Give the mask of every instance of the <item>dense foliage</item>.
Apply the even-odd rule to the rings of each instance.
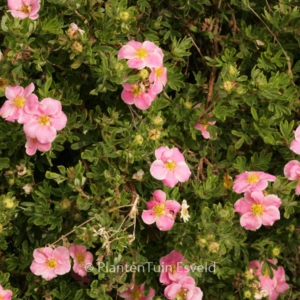
[[[12,299],[120,299],[130,286],[142,286],[133,299],[139,299],[139,293],[149,293],[149,299],[161,299],[168,296],[174,280],[163,281],[159,268],[160,260],[175,250],[183,266],[190,266],[189,276],[194,278],[198,294],[203,291],[203,299],[254,299],[260,276],[249,269],[249,264],[260,268],[263,275],[271,278],[283,270],[289,288],[277,299],[300,299],[299,259],[300,239],[300,210],[297,186],[299,182],[300,166],[295,162],[283,171],[287,163],[300,157],[290,149],[291,141],[298,142],[293,132],[300,123],[299,109],[300,39],[300,11],[296,0],[244,1],[230,0],[174,0],[170,1],[146,0],[41,0],[38,16],[21,18],[9,10],[8,1],[0,0],[0,101],[1,107],[8,98],[6,88],[19,86],[25,88],[34,83],[34,93],[40,102],[47,98],[58,100],[67,119],[67,126],[58,126],[52,139],[43,138],[48,134],[31,135],[30,126],[6,120],[2,109],[0,124],[0,285],[13,293]],[[167,82],[162,92],[158,93],[147,109],[125,103],[121,97],[125,82],[144,90],[149,75],[129,66],[126,59],[118,59],[119,50],[131,40],[155,43],[163,52],[163,63],[167,70]],[[235,177],[247,171],[258,171],[273,175],[264,191],[258,195],[262,200],[271,195],[280,215],[272,225],[263,221],[261,227],[243,225],[237,202],[244,197],[233,190]],[[71,268],[65,248],[71,249],[77,269],[49,280],[34,274],[33,259],[37,265],[40,248],[64,256],[66,270]],[[178,183],[168,184],[153,174],[153,163],[159,161],[172,171],[177,159],[166,162],[156,151],[177,148],[189,169]],[[165,213],[148,202],[158,190],[164,191],[166,200],[174,200],[181,204],[182,212],[174,201],[167,214],[173,214],[174,224],[164,227],[144,217],[152,208],[157,215]],[[86,263],[87,276],[79,265],[88,252],[93,254],[93,263]],[[27,153],[25,132],[37,149],[45,152]],[[264,206],[251,207],[254,216],[261,214]],[[78,259],[76,245],[86,246]],[[257,182],[259,177],[251,177],[250,183]],[[249,192],[245,198],[255,197]]]

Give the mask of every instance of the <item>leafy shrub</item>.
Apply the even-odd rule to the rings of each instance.
[[[134,290],[138,300],[144,292],[155,299],[170,297],[171,282],[161,280],[160,260],[176,250],[182,268],[190,268],[189,279],[176,279],[182,287],[188,281],[195,285],[194,294],[203,299],[253,299],[268,284],[273,284],[269,291],[259,294],[266,299],[300,299],[299,248],[300,234],[298,192],[299,174],[298,155],[290,149],[292,141],[297,149],[297,136],[293,132],[299,124],[299,90],[298,85],[300,69],[299,40],[300,13],[297,1],[176,0],[172,1],[122,0],[41,0],[37,17],[32,5],[19,8],[31,18],[7,10],[19,9],[12,0],[0,2],[1,14],[0,45],[0,93],[2,105],[0,127],[0,174],[1,178],[0,215],[0,290],[11,290],[15,299],[114,299]],[[28,136],[29,129],[18,122],[7,121],[3,105],[8,98],[8,87],[26,87],[33,83],[35,87],[34,93],[40,102],[47,97],[58,100],[68,120],[66,126],[57,127],[56,139],[49,141],[46,134]],[[276,207],[281,215],[271,224],[264,222],[258,230],[248,230],[241,226],[237,201],[245,198],[234,191],[239,173],[259,171],[277,177],[261,189],[260,199],[276,194]],[[127,84],[129,92],[139,95],[151,87],[150,68],[129,67],[126,59],[118,59],[119,50],[131,40],[152,42],[163,51],[163,62],[167,72],[167,82],[161,93],[156,93],[147,108],[129,105],[123,101],[122,88]],[[33,253],[69,248],[71,243],[83,246],[94,258],[93,265],[86,263],[87,275],[70,272],[48,280],[32,273]],[[162,147],[179,150],[189,170],[183,179],[179,171],[178,183],[168,184],[150,172],[152,163],[157,160],[171,172],[177,167],[175,159],[161,156],[154,151]],[[158,189],[165,193],[165,200],[175,200],[182,205],[177,215],[174,207],[165,212],[147,203]],[[158,215],[166,213],[174,221],[170,230],[161,231],[142,216],[153,212]],[[252,217],[261,216],[266,206],[250,206]],[[245,177],[248,183],[258,183],[257,177]],[[42,117],[31,113],[30,121]],[[82,256],[71,255],[80,264]],[[42,126],[48,126],[49,119],[44,119]],[[250,191],[247,199],[255,197]]]

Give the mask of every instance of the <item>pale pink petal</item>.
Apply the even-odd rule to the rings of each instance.
[[[244,198],[239,199],[234,205],[234,208],[235,212],[236,212],[242,215],[250,211],[251,209],[252,204],[245,201]]]
[[[69,259],[67,260],[65,260],[63,264],[57,264],[55,268],[55,273],[59,275],[63,275],[67,273],[71,270],[71,264]]]
[[[250,212],[249,212],[242,215],[240,221],[241,226],[248,230],[255,230],[260,228],[262,224],[261,218],[255,215],[254,215]]]
[[[7,2],[9,9],[13,9],[16,10],[21,9],[22,5],[23,5],[23,1],[21,0],[7,0]]]
[[[192,296],[189,300],[202,300],[203,298],[203,293],[200,288],[196,287],[195,287],[193,291],[193,295]]]
[[[149,41],[145,41],[144,43],[143,41],[142,47],[146,49],[150,52],[153,52],[157,50],[158,49],[160,48],[154,44],[155,43]]]
[[[163,61],[162,57],[156,52],[152,52],[154,53],[149,53],[149,54],[145,59],[145,63],[147,67],[152,68],[158,68],[162,65]]]
[[[51,148],[51,143],[47,143],[43,144],[37,141],[37,149],[42,152],[46,152],[50,150]]]
[[[154,99],[148,94],[144,92],[141,95],[136,98],[135,102],[135,106],[138,108],[142,110],[145,110],[149,108]]]
[[[174,212],[175,216],[181,208],[181,206],[177,201],[173,200],[167,200],[165,206],[165,207],[169,212],[170,210]]]
[[[166,186],[173,187],[178,183],[178,179],[175,176],[173,172],[167,171],[167,174],[165,179],[163,179],[163,182]]]
[[[57,100],[50,98],[44,98],[40,103],[40,111],[44,114],[48,116],[53,116],[57,114],[59,112],[61,112],[62,108],[61,102]]]
[[[156,190],[153,194],[153,196],[156,202],[160,203],[164,203],[166,200],[166,193],[165,193],[161,190]]]
[[[300,195],[300,181],[299,183],[296,187],[295,189],[295,193],[296,195]]]
[[[39,127],[36,132],[36,138],[37,138],[39,142],[44,144],[53,142],[55,140],[57,132],[56,131],[54,127],[45,125],[47,126],[39,126]],[[28,134],[27,132],[26,134]]]
[[[130,41],[126,44],[132,47],[136,50],[137,50],[143,46],[143,44],[137,41],[132,40]]]
[[[131,46],[127,44],[128,45],[121,46],[123,47],[119,50],[118,54],[118,58],[121,59],[131,59],[135,57],[136,49],[135,49]]]
[[[61,112],[60,116],[56,118],[50,118],[51,127],[52,125],[56,130],[60,130],[64,128],[66,126],[67,120],[67,116],[62,112]]]
[[[30,94],[32,95],[27,96],[27,98],[25,102],[24,109],[24,110],[27,114],[31,114],[35,113],[38,108],[39,104],[38,97],[34,94]]]
[[[275,221],[280,219],[280,213],[277,207],[271,206],[267,207],[265,207],[263,212],[261,216],[262,224],[266,226],[271,226],[273,225]]]
[[[271,194],[269,195],[267,195],[264,200],[264,206],[274,206],[278,208],[279,208],[282,203],[281,199],[275,195]]]
[[[29,137],[34,138],[36,137],[36,133],[41,126],[41,124],[35,119],[31,119],[28,123],[24,124],[24,130],[25,134]]]
[[[69,251],[66,247],[60,246],[53,250],[53,254],[52,255],[55,260],[60,264],[65,264],[66,259],[68,262],[69,260]]]
[[[173,227],[174,223],[174,219],[169,217],[165,215],[161,215],[163,216],[158,217],[156,223],[157,227],[162,231],[167,231],[171,229]]]
[[[123,90],[121,94],[121,98],[126,104],[131,105],[135,103],[135,99],[134,95],[132,91],[128,91],[124,89]]]
[[[35,87],[33,83],[30,84],[25,88],[23,92],[23,96],[26,98],[34,91]]]
[[[237,180],[237,178],[234,182],[233,187],[234,192],[238,193],[239,194],[244,192],[250,189],[251,188],[251,184],[249,183],[245,180]]]
[[[164,293],[165,297],[168,299],[174,299],[179,292],[180,292],[181,288],[181,284],[175,283],[173,283],[169,285],[165,288]]]
[[[35,261],[34,260],[30,266],[30,269],[32,273],[38,276],[41,275],[47,271],[48,267],[47,268],[46,264],[42,264],[38,263]]]
[[[141,58],[131,58],[133,59],[129,59],[127,62],[128,67],[135,69],[139,69],[139,70],[144,68],[146,67],[146,63],[145,61],[140,59]]]
[[[177,163],[181,162],[185,162],[185,159],[183,155],[179,150],[178,148],[173,148],[173,158]]]
[[[54,278],[58,277],[57,276],[57,275],[54,270],[54,268],[46,268],[46,270],[41,274],[44,279],[48,281],[53,279]]]
[[[150,172],[152,176],[156,179],[161,180],[165,179],[168,174],[168,170],[166,168],[164,163],[160,160],[157,160],[153,162],[150,168]]]
[[[173,155],[174,148],[171,149],[167,148],[166,147],[165,151],[163,151],[161,156],[161,160],[165,163],[171,160],[173,160],[174,156]]]
[[[300,142],[300,127],[299,125],[295,131],[294,130],[295,138],[296,140]]]
[[[300,154],[300,142],[296,140],[293,140],[290,146],[290,148],[294,153],[299,154]]]
[[[265,197],[263,193],[259,190],[260,191],[255,191],[251,192],[251,197],[255,203],[260,204],[264,203],[265,199]],[[248,198],[245,199],[248,201],[250,201],[248,200],[252,201]]]
[[[41,249],[35,249],[33,253],[34,260],[35,262],[40,264],[45,263],[47,262],[48,258],[49,257],[42,252],[41,253]]]
[[[37,149],[37,141],[32,140],[34,139],[29,138],[29,141],[28,139],[25,145],[27,155],[34,155],[36,153]]]
[[[23,87],[19,86],[11,87],[13,86],[8,86],[5,91],[5,96],[10,100],[14,100],[15,97],[20,95],[22,94],[24,90]]]
[[[251,185],[250,189],[251,191],[255,191],[256,190],[261,191],[267,188],[268,186],[268,181],[266,180],[260,180],[259,182],[252,184]]]
[[[153,209],[154,206],[158,204],[157,203],[155,200],[148,200],[150,201],[146,202],[147,209],[149,210]]]
[[[145,223],[149,225],[154,223],[156,220],[156,214],[152,211],[148,210],[144,210],[141,217],[142,217],[142,219]]]
[[[276,180],[276,176],[263,172],[259,171],[257,172],[256,172],[259,176],[260,179],[266,180],[272,182],[274,182]]]
[[[183,182],[187,181],[189,178],[191,174],[191,172],[188,166],[185,162],[180,162],[178,163],[177,163],[175,168],[174,171],[174,175],[178,181]]]
[[[162,160],[162,156],[164,152],[165,151],[170,149],[167,147],[162,146],[158,148],[155,150],[155,156],[157,160]]]

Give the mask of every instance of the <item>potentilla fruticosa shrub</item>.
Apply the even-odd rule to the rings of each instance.
[[[300,13],[297,1],[176,0],[172,1],[122,0],[2,0],[0,4],[0,177],[0,299],[122,299],[135,300],[168,299],[173,300],[300,299],[300,206],[300,147],[299,86],[300,60],[299,43]]]

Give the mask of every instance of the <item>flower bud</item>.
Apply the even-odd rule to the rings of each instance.
[[[60,205],[63,210],[66,210],[70,209],[71,205],[71,201],[67,199],[65,199],[61,201],[60,204]]]
[[[10,209],[14,207],[14,204],[13,199],[9,198],[7,198],[3,200],[3,203],[6,208]]]
[[[160,137],[160,131],[156,129],[151,129],[149,132],[148,137],[152,140],[158,140]]]
[[[155,117],[153,120],[153,123],[156,125],[162,125],[163,123],[163,119],[162,118],[158,116],[159,117]]]
[[[148,78],[149,74],[148,70],[145,68],[143,69],[139,72],[139,76],[144,80]]]
[[[188,101],[184,103],[184,104],[187,109],[191,109],[193,107],[193,103]]]
[[[247,299],[251,298],[252,295],[250,291],[248,290],[244,292],[244,297]]]
[[[275,257],[279,256],[280,252],[280,249],[277,247],[276,247],[272,249],[272,253],[274,257]]]
[[[141,135],[137,135],[135,138],[135,141],[140,145],[142,145],[143,141],[143,137]]]
[[[74,54],[78,54],[81,53],[83,49],[82,44],[76,41],[72,44],[71,49],[71,50]]]
[[[209,248],[209,252],[216,253],[219,251],[219,244],[216,242],[211,242],[209,245],[208,250]]]
[[[120,12],[119,16],[122,21],[126,22],[128,20],[130,16],[128,12],[126,11],[122,12]]]

